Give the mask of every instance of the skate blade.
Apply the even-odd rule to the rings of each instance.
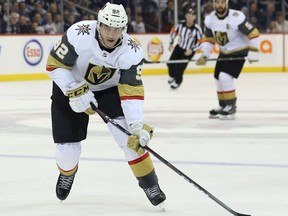
[[[178,90],[179,87],[171,87],[171,85],[169,89],[172,91]]]
[[[209,119],[219,119],[220,116],[218,115],[211,115],[210,114]]]
[[[163,212],[167,211],[165,209],[165,203],[163,202],[157,205],[157,207],[159,207]]]
[[[235,114],[230,114],[232,115],[220,115],[220,118],[218,119],[223,120],[235,120],[236,116],[235,118]]]

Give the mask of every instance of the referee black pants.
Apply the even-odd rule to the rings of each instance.
[[[179,85],[182,83],[183,79],[183,75],[186,68],[188,64],[188,62],[184,63],[167,63],[169,76],[173,78],[174,78],[175,82]],[[189,60],[194,56],[195,52],[193,51],[191,55],[188,56],[184,55],[184,54],[186,50],[179,47],[179,45],[176,45],[171,55],[169,60],[180,60],[187,59]]]

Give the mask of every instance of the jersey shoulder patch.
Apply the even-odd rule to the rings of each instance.
[[[133,38],[129,37],[125,42],[127,45],[129,50],[129,47],[131,51],[137,53],[137,51],[139,52],[141,51],[141,47],[140,46]]]
[[[143,60],[144,56],[143,51],[141,47],[133,38],[128,35],[124,35],[122,46],[123,46],[121,54],[119,57],[120,59],[121,65],[123,69],[127,69],[131,67],[132,65],[136,65],[140,63]]]
[[[95,33],[96,29],[97,21],[92,21],[86,20],[88,21],[81,21],[74,24],[67,30],[67,36],[69,43],[70,43],[76,48],[78,44],[81,44],[82,50],[85,46],[89,47],[91,46],[89,38],[95,38]]]
[[[77,23],[77,28],[74,29],[77,31],[77,35],[82,35],[80,34],[85,35],[85,34],[89,35],[91,30],[90,24],[88,23],[84,24],[86,23],[79,23],[78,25]]]
[[[229,23],[232,25],[237,26],[242,23],[245,19],[246,18],[243,12],[237,10],[229,9]]]

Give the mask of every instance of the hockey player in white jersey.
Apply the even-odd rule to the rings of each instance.
[[[258,61],[259,49],[259,31],[249,22],[241,11],[229,9],[228,4],[228,0],[213,0],[215,11],[205,17],[205,31],[202,45],[202,55],[197,59],[196,64],[199,65],[205,65],[211,51],[216,42],[220,50],[219,59],[230,58],[239,59],[241,60],[227,61],[217,61],[214,73],[214,79],[215,77],[219,107],[215,108],[210,111],[210,118],[231,119],[235,119],[236,107],[236,91],[234,82],[234,78],[238,78],[245,62],[246,55],[250,63]]]
[[[98,21],[81,21],[72,25],[64,34],[58,44],[52,49],[48,58],[46,68],[53,82],[51,112],[52,110],[52,126],[53,138],[56,145],[56,162],[60,172],[56,186],[56,195],[61,200],[65,200],[69,194],[78,168],[78,164],[81,151],[81,141],[86,139],[89,115],[96,113],[91,107],[91,103],[132,133],[129,137],[110,123],[106,122],[109,130],[120,148],[124,152],[126,159],[141,187],[152,204],[156,206],[162,203],[166,198],[159,186],[158,181],[152,161],[148,153],[141,147],[148,144],[153,134],[153,129],[143,122],[144,87],[141,78],[141,73],[143,62],[143,53],[141,47],[126,33],[127,15],[122,5],[108,3],[98,12]],[[90,187],[95,187],[96,183]]]

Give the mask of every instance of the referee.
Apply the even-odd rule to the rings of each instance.
[[[181,60],[185,59],[189,60],[194,56],[195,52],[199,47],[200,43],[199,42],[202,36],[202,31],[199,25],[195,23],[196,18],[195,11],[191,8],[185,13],[185,20],[179,22],[179,23],[172,27],[170,32],[169,49],[170,53],[173,50],[169,60]],[[188,64],[188,60],[186,63],[167,63],[169,75],[168,85],[169,84],[171,89],[177,89],[183,81],[183,74]],[[173,48],[174,39],[179,36],[177,45]]]

